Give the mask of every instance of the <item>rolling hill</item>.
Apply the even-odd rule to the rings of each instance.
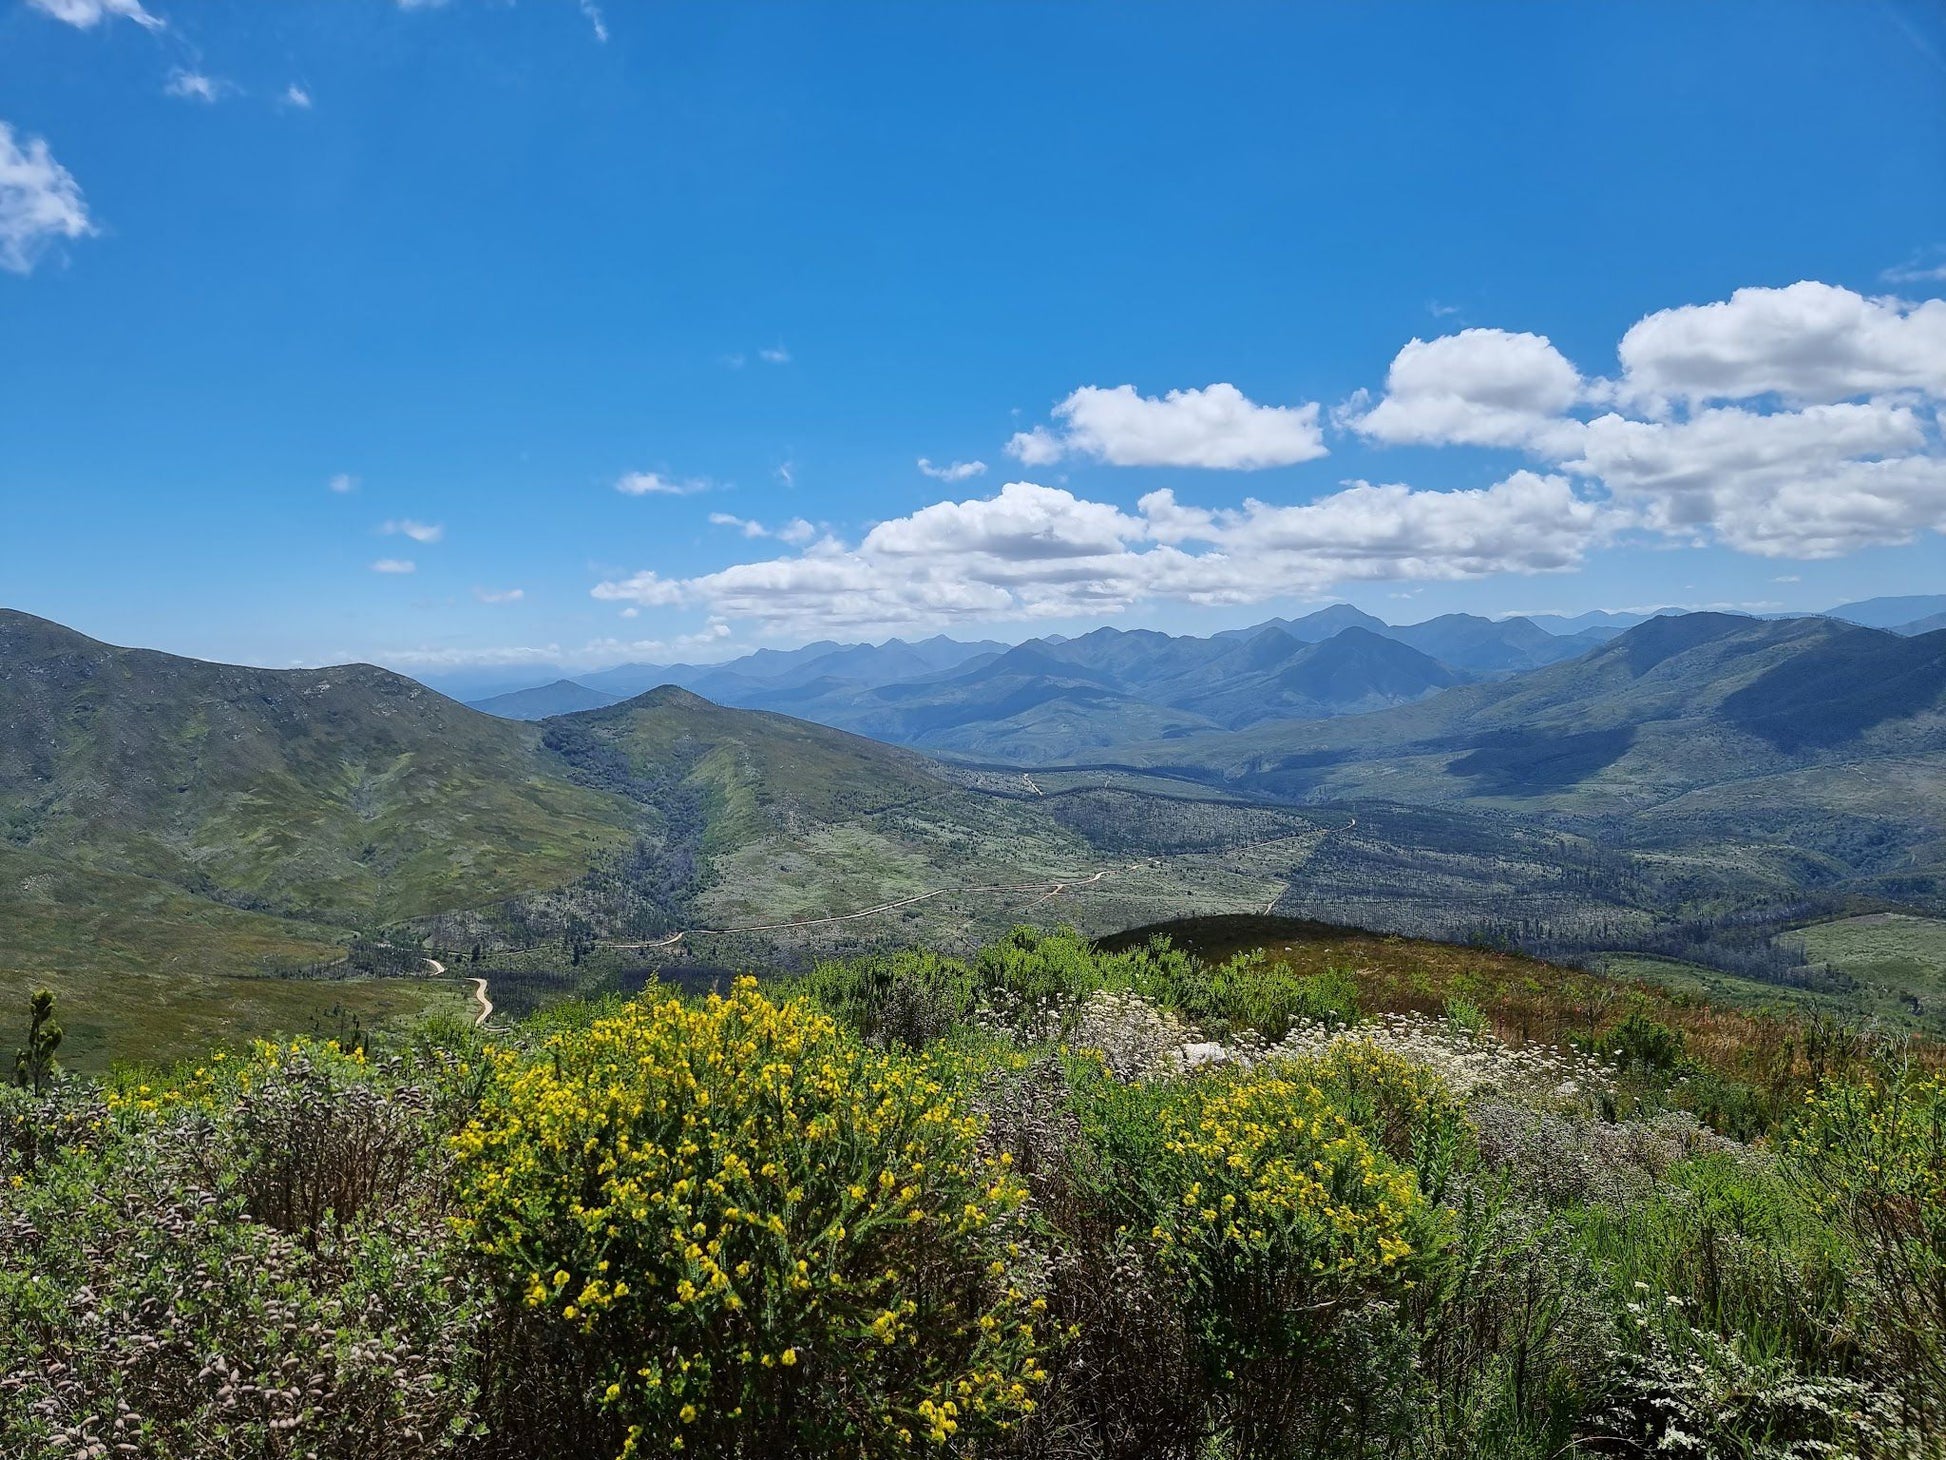
[[[726,927],[824,917],[952,885],[1020,887],[1018,894],[936,901],[911,913],[932,936],[990,934],[1055,878],[1083,876],[1102,865],[1093,845],[1021,784],[979,785],[915,753],[781,715],[722,707],[671,685],[607,707],[528,724],[479,713],[381,668],[264,671],[105,645],[43,619],[0,612],[0,968],[22,973],[231,974],[339,960],[355,934],[408,948],[430,936],[438,947],[517,946],[552,938],[653,936],[684,926]],[[1096,905],[1110,920],[1185,894],[1183,876],[1158,871],[1129,878]],[[1205,895],[1248,902],[1268,895],[1262,875],[1202,869],[1191,879]]]
[[[1946,886],[1946,632],[1907,637],[1821,618],[1763,621],[1715,613],[1651,619],[1579,659],[1501,682],[1463,686],[1418,703],[1357,717],[1307,723],[1283,721],[1131,749],[1125,763],[1245,793],[1296,802],[1365,799],[1562,818],[1630,845],[1793,865],[1806,886],[1833,885],[1936,900]]]
[[[627,806],[553,774],[537,730],[472,712],[406,678],[369,666],[279,671],[219,665],[149,651],[114,648],[25,613],[0,614],[0,848],[58,862],[80,877],[113,874],[155,879],[213,905],[342,928],[371,926],[445,907],[458,898],[484,902],[575,876],[597,852],[627,844],[633,819]]]
[[[406,969],[430,949],[484,947],[498,979],[604,941],[663,949],[594,959],[616,977],[634,956],[765,965],[888,940],[967,946],[1026,915],[1105,932],[1169,916],[1270,910],[1398,931],[1628,949],[1668,922],[1861,895],[1937,912],[1946,868],[1946,635],[1900,636],[1823,619],[1770,622],[1708,614],[1653,619],[1576,659],[1508,679],[1465,683],[1420,650],[1352,624],[1312,643],[1279,629],[1206,641],[1105,633],[1038,642],[881,693],[874,713],[934,718],[926,734],[1015,722],[1024,748],[1082,712],[1168,726],[1160,736],[1034,769],[948,762],[798,718],[720,705],[671,684],[598,708],[527,723],[480,713],[370,665],[296,671],[240,668],[109,646],[23,613],[0,614],[0,990],[47,978],[118,1014],[196,987],[198,1029],[226,1001],[314,1018],[389,1007],[390,992],[270,998],[210,980],[339,961],[356,935]],[[1362,696],[1404,702],[1326,719],[1256,719],[1266,705],[1353,708]],[[1183,706],[1161,710],[1117,686],[1139,675]],[[778,695],[832,693],[816,676]]]

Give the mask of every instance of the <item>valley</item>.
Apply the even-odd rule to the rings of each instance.
[[[507,1007],[625,984],[650,969],[784,967],[896,944],[973,947],[1020,921],[1064,921],[1093,936],[1171,917],[1257,912],[1576,959],[1653,959],[1667,982],[1726,980],[1742,1000],[1814,1001],[1901,1027],[1937,1028],[1942,1000],[1933,983],[1880,997],[1842,969],[1851,955],[1800,949],[1794,931],[1821,918],[1939,914],[1946,863],[1946,634],[1897,635],[1824,618],[1769,621],[1699,613],[1580,630],[1594,641],[1571,658],[1428,690],[1387,708],[1308,719],[1257,719],[1154,739],[1138,715],[1105,743],[1034,761],[928,754],[775,712],[726,706],[674,685],[532,722],[481,713],[370,665],[311,671],[248,670],[105,646],[24,614],[1,617],[0,996],[59,979],[336,981],[347,1009],[397,977],[411,1005],[417,948],[473,977],[508,978]],[[1032,653],[1109,695],[1110,665],[1221,659],[1422,652],[1331,612],[1176,649],[1108,631]],[[1021,652],[975,650],[976,678]],[[912,650],[907,665],[952,657],[936,640]],[[1326,633],[1291,654],[1267,638]],[[1017,746],[1050,743],[1045,722]]]

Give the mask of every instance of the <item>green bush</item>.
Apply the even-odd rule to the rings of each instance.
[[[1917,1410],[1946,1432],[1946,1080],[1894,1068],[1872,1082],[1832,1086],[1808,1099],[1799,1127],[1785,1144],[1785,1171],[1802,1199],[1835,1225],[1858,1249],[1867,1275],[1871,1334]]]
[[[171,1086],[132,1083],[97,1106],[80,1138],[44,1155],[32,1180],[20,1173],[0,1185],[0,1453],[33,1457],[124,1454],[170,1460],[217,1455],[276,1455],[408,1460],[457,1454],[480,1427],[477,1333],[486,1319],[484,1297],[467,1278],[462,1253],[432,1206],[391,1190],[378,1209],[315,1226],[252,1221],[237,1154],[251,1148],[234,1119],[237,1093],[275,1079],[278,1067],[261,1055]],[[279,1060],[338,1061],[337,1051],[306,1045]],[[367,1088],[385,1097],[398,1092],[390,1079],[366,1074]],[[343,1084],[313,1097],[327,1106],[344,1098]]]
[[[838,962],[819,963],[800,983],[803,992],[869,1043],[917,1050],[946,1036],[971,1014],[975,991],[974,973],[963,961],[916,949]]]
[[[1215,1399],[1213,1420],[1239,1456],[1272,1456],[1322,1445],[1345,1405],[1371,1389],[1361,1356],[1382,1367],[1397,1362],[1401,1337],[1384,1307],[1435,1268],[1446,1239],[1446,1220],[1421,1194],[1412,1170],[1385,1154],[1324,1091],[1330,1076],[1305,1065],[1130,1086],[1084,1072],[1076,1090],[1080,1115],[1134,1228],[1155,1244],[1157,1266],[1179,1292],[1206,1385]]]
[[[1040,1306],[1013,1218],[1026,1193],[1002,1161],[981,1154],[979,1120],[913,1060],[868,1049],[806,1003],[773,1004],[743,979],[729,998],[633,1004],[584,1028],[553,1034],[533,1056],[502,1052],[478,1113],[456,1139],[463,1232],[511,1297],[550,1319],[552,1340],[593,1354],[605,1405],[626,1428],[621,1452],[685,1450],[711,1455],[892,1455],[1005,1427],[1034,1410],[1044,1341],[1036,1326]]]

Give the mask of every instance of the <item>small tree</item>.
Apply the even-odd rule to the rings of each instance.
[[[63,1031],[53,1017],[55,996],[45,988],[35,991],[30,1000],[30,1019],[27,1046],[17,1052],[15,1063],[15,1084],[21,1088],[30,1090],[37,1096],[44,1093],[48,1084],[60,1071],[55,1055],[63,1037]]]

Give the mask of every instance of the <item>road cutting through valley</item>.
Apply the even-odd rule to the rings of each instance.
[[[474,1022],[476,1028],[484,1028],[493,1011],[494,1007],[488,993],[487,979],[477,976],[457,976],[462,981],[474,983],[474,998],[480,1010]],[[426,957],[425,961],[436,977],[448,977],[446,964],[434,958]]]

